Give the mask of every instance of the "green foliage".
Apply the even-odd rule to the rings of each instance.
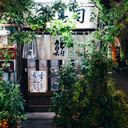
[[[77,51],[78,55],[83,59],[80,60],[81,70],[79,74],[75,65],[74,66],[75,61],[68,61],[67,63],[63,64],[61,69],[57,72],[53,72],[53,76],[56,75],[59,79],[58,85],[59,87],[59,92],[55,92],[53,97],[52,100],[53,105],[53,109],[56,114],[54,118],[54,120],[56,127],[69,128],[97,128],[101,127],[108,128],[125,128],[127,127],[128,109],[128,101],[127,97],[123,92],[122,90],[116,90],[114,86],[115,85],[115,81],[113,79],[109,79],[109,75],[112,67],[115,64],[112,59],[107,57],[103,52],[94,49],[90,51]]]
[[[18,24],[22,23],[22,25],[24,21],[23,16],[23,12],[29,11],[28,10],[29,8],[33,2],[33,0],[23,0],[25,1],[17,0],[1,0],[0,7],[0,20],[13,23]]]
[[[94,3],[99,12],[98,19],[102,26],[99,28],[103,28],[101,29],[97,29],[99,30],[94,32],[97,39],[99,39],[99,40],[104,42],[107,46],[109,42],[112,46],[115,41],[114,42],[114,37],[119,35],[120,34],[120,30],[122,30],[126,28],[128,24],[127,20],[128,12],[128,4],[127,0],[123,0],[122,4],[118,7],[116,5],[114,0],[110,1],[111,0],[107,0],[107,2],[107,4],[108,2],[110,7],[108,9],[106,4],[103,5],[104,2],[106,3],[105,1],[100,1],[102,2],[100,3],[96,0],[92,0]]]
[[[8,43],[11,43],[16,41],[17,42],[23,44],[24,43],[29,44],[27,43],[32,42],[33,39],[36,38],[32,32],[27,31],[23,31],[20,33],[14,33],[9,37],[8,38]]]
[[[24,109],[24,101],[20,93],[19,84],[14,84],[13,82],[9,81],[6,83],[5,81],[1,81],[0,84],[0,120],[7,119],[9,119],[8,123],[9,127],[10,128],[15,127],[17,125],[17,121],[20,117],[25,119],[26,117],[27,116],[23,115]]]

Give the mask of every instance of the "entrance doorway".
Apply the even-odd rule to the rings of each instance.
[[[53,92],[56,91],[58,91],[58,88],[56,84],[55,83],[58,79],[54,77],[49,77],[50,73],[51,73],[50,69],[55,71],[55,70],[59,69],[59,68],[62,63],[62,61],[60,60],[32,60],[22,59],[22,73],[21,90],[23,95],[25,100],[26,100],[25,109],[26,112],[48,112],[48,110],[51,106],[52,108],[51,97],[53,96]]]

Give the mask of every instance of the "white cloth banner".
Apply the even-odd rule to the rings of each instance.
[[[89,39],[91,37],[88,35],[82,34],[84,35],[73,35],[73,37],[76,41],[77,43],[74,44],[74,48],[68,48],[65,46],[63,41],[60,41],[60,38],[63,36],[58,35],[54,36],[46,35],[38,35],[36,41],[34,38],[33,42],[32,42],[28,44],[24,44],[23,52],[22,54],[22,58],[31,59],[49,60],[67,60],[68,58],[74,60],[81,59],[77,56],[79,55],[75,52],[79,51],[80,52],[89,49],[89,47],[88,46],[84,47],[84,46]],[[96,43],[96,40],[95,41]]]

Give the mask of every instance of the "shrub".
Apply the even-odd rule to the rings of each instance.
[[[19,84],[14,84],[13,82],[9,81],[6,83],[5,81],[1,81],[0,86],[0,121],[1,125],[3,125],[3,127],[1,126],[0,127],[2,127],[2,128],[4,127],[4,122],[6,122],[6,125],[10,127],[8,128],[15,128],[17,126],[17,122],[20,118],[24,118],[25,120],[26,116],[24,114],[23,116],[24,108],[24,104],[23,106],[24,101],[20,93]]]
[[[70,61],[62,66],[62,69],[56,73],[55,73],[59,79],[58,87],[59,85],[59,92],[55,92],[54,95],[55,94],[53,98],[52,97],[53,109],[55,111],[56,115],[54,118],[54,120],[56,127],[65,128],[97,128],[101,127],[108,128],[126,128],[127,126],[128,104],[127,106],[128,101],[126,96],[123,92],[122,90],[116,90],[114,86],[114,80],[110,79],[109,76],[111,70],[111,66],[115,64],[111,58],[107,58],[101,51],[97,51],[95,50],[92,52],[85,52],[78,54],[85,57],[80,61],[81,67],[81,73],[79,74],[78,75],[77,68],[73,66],[73,62]]]

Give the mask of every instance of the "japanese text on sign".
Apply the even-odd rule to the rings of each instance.
[[[30,71],[30,91],[33,92],[46,92],[46,71]]]
[[[52,54],[55,56],[64,56],[65,53],[64,48],[65,48],[64,43],[63,41],[59,42],[59,40],[56,40],[55,45],[54,43],[55,47],[55,53]]]

